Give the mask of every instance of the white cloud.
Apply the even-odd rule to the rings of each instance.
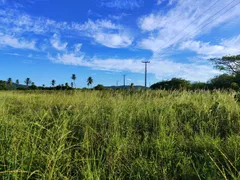
[[[100,32],[98,33],[93,35],[93,36],[96,41],[97,42],[104,45],[104,46],[112,48],[121,48],[121,47],[123,48],[128,46],[132,44],[133,39],[127,35],[121,34],[122,35],[118,34],[111,34]]]
[[[121,14],[115,15],[108,15],[109,18],[115,20],[120,20],[125,17],[131,14],[121,13]]]
[[[54,34],[50,41],[52,46],[56,49],[60,51],[62,51],[66,50],[66,48],[68,44],[67,42],[63,43],[60,41],[60,37],[56,34]]]
[[[0,34],[0,46],[4,46],[3,47],[7,46],[18,49],[25,49],[36,50],[36,42],[34,41],[28,41],[22,38],[19,39],[19,38],[9,35],[1,33]]]
[[[40,35],[49,36],[50,33],[62,35],[66,33],[73,36],[78,37],[87,37],[102,45],[113,48],[124,48],[132,44],[133,38],[128,31],[127,28],[116,24],[109,20],[104,19],[95,21],[89,20],[84,23],[70,22],[57,22],[53,20],[41,17],[33,17],[15,10],[9,10],[8,12],[4,11],[0,11],[0,16],[1,20],[0,27],[0,31],[6,31],[10,30],[13,33],[17,34],[21,36],[23,32],[36,35]],[[57,50],[62,50],[67,47],[67,43],[61,43],[57,35],[53,35],[55,36],[51,38],[50,42]],[[114,38],[112,40],[108,38]]]
[[[193,81],[206,81],[216,75],[220,72],[216,70],[210,65],[210,62],[200,63],[193,62],[191,63],[185,63],[175,62],[171,60],[166,60],[160,59],[162,60],[152,58],[150,60],[151,62],[148,67],[148,72],[155,75],[159,80],[168,79],[174,77],[178,77]],[[94,69],[108,71],[127,71],[135,73],[144,73],[144,66],[142,63],[143,59],[134,59],[128,58],[130,59],[110,58],[103,59],[95,57],[89,59],[82,53],[76,53],[65,53],[59,54],[55,57],[50,55],[48,57],[52,62],[59,63],[67,65],[81,66],[88,67]]]
[[[168,4],[169,6],[175,3],[176,2],[178,1],[176,0],[157,0],[157,5],[160,5],[164,2],[168,1]]]
[[[221,57],[227,55],[233,55],[240,54],[240,35],[237,36],[230,39],[228,39],[222,40],[220,44],[218,45],[212,45],[208,42],[209,43],[205,43],[200,41],[193,41],[191,40],[181,43],[180,48],[181,50],[185,50],[187,49],[195,52],[200,55],[204,55],[208,57]]]
[[[143,4],[143,0],[106,0],[102,1],[101,5],[104,6],[111,8],[124,9],[133,9],[141,7]]]
[[[73,28],[79,31],[84,33],[84,35],[92,38],[98,43],[110,48],[123,48],[127,47],[131,45],[133,41],[133,37],[126,31],[124,27],[117,25],[113,23],[109,20],[98,20],[94,22],[90,20],[89,20],[83,24],[73,24]]]
[[[76,53],[80,52],[81,48],[82,48],[82,44],[75,44],[74,47],[74,52]]]
[[[237,22],[240,15],[239,7],[237,6],[226,13],[221,17],[213,21],[213,18],[217,17],[226,10],[222,11],[218,14],[214,16],[218,11],[226,6],[230,1],[220,1],[208,11],[204,13],[215,1],[213,0],[206,1],[184,0],[179,0],[176,6],[172,7],[166,14],[161,11],[157,13],[151,13],[148,15],[144,16],[139,19],[139,26],[142,30],[146,32],[147,37],[140,40],[138,44],[140,48],[151,50],[155,53],[159,53],[172,46],[177,45],[182,42],[188,40],[192,40],[196,37],[210,31],[215,28],[225,23],[233,22]],[[200,31],[198,30],[208,23],[211,23]],[[233,3],[226,8],[229,8],[237,3]]]
[[[84,61],[84,55],[77,55],[73,53],[66,53],[64,54],[58,54],[56,55],[58,56],[54,57],[50,55],[48,55],[48,59],[56,63],[64,64],[67,65],[84,66],[86,65]]]

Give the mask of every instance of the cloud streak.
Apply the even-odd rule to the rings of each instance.
[[[106,7],[120,9],[128,9],[132,10],[136,8],[140,8],[144,3],[144,1],[142,0],[130,0],[132,1],[128,0],[103,0],[101,3],[101,5]]]
[[[152,13],[148,15],[144,16],[139,19],[139,28],[148,36],[138,42],[139,48],[150,50],[155,53],[159,53],[172,46],[176,46],[183,41],[192,40],[200,35],[210,31],[215,28],[225,23],[236,21],[240,15],[239,6],[235,7],[221,17],[216,19],[223,11],[217,14],[217,12],[227,6],[227,8],[232,7],[237,4],[235,2],[228,6],[229,1],[220,1],[207,12],[203,13],[205,11],[216,1],[210,0],[211,1],[179,0],[176,6],[172,7],[165,15],[161,12],[156,13]],[[198,30],[207,24],[208,23],[210,24],[200,31]],[[213,22],[212,18],[215,18]],[[199,19],[196,21],[194,20]]]
[[[52,62],[67,65],[79,66],[88,67],[94,69],[106,71],[127,71],[135,73],[144,73],[144,67],[141,62],[146,59],[138,59],[130,58],[126,59],[116,58],[110,58],[102,59],[97,57],[87,58],[84,53],[79,53],[69,52],[67,53],[60,53],[55,56],[48,55],[48,57]],[[185,63],[175,62],[171,60],[156,59],[152,58],[151,60],[151,64],[149,64],[149,73],[153,74],[159,79],[169,79],[173,77],[179,77],[187,79],[193,81],[206,81],[216,75],[220,72],[216,70],[209,65],[209,62],[202,63],[195,62],[189,63]]]
[[[37,50],[36,45],[35,47],[36,43],[34,40],[31,41],[23,39],[25,38],[20,38],[20,39],[11,35],[0,33],[0,46],[5,47],[10,47],[18,49],[22,49]]]
[[[49,34],[63,34],[67,33],[79,37],[86,37],[93,40],[97,43],[107,47],[114,48],[125,48],[131,45],[134,39],[128,31],[127,28],[120,25],[114,24],[112,21],[103,19],[101,20],[97,20],[93,21],[89,19],[89,20],[83,23],[73,22],[59,22],[49,19],[42,17],[33,17],[15,10],[1,10],[0,13],[1,22],[0,25],[0,29],[2,32],[6,32],[10,31],[20,36],[24,33],[28,33],[32,35],[32,34],[40,36],[49,36]],[[61,50],[67,45],[66,43],[61,46],[55,36],[51,40],[51,44],[57,49]]]

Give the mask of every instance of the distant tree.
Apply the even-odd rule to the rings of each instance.
[[[71,86],[73,89],[74,84],[75,83],[71,82]]]
[[[236,80],[235,76],[227,74],[224,74],[217,76],[213,78],[209,81],[209,85],[210,83],[212,87],[214,89],[229,89],[233,86],[231,86],[233,82],[237,81]]]
[[[104,90],[105,89],[103,85],[99,84],[93,88],[96,90]]]
[[[7,82],[8,86],[10,86],[11,88],[12,84],[12,78],[8,78]]]
[[[205,90],[209,89],[209,84],[202,82],[195,82],[191,84],[191,89],[194,90]]]
[[[72,77],[71,77],[74,83],[75,89],[76,87],[76,82],[75,84],[76,78],[77,78],[75,74],[72,74]]]
[[[69,84],[67,83],[65,83],[65,87],[68,88],[69,88]]]
[[[27,86],[28,86],[32,83],[31,82],[30,78],[26,78],[26,80],[24,81]]]
[[[87,80],[87,85],[89,86],[90,84],[92,88],[93,81],[92,77],[89,77]]]
[[[17,79],[16,82],[17,85],[19,85],[19,79]]]
[[[173,90],[181,90],[190,88],[190,82],[186,80],[179,78],[171,78],[173,79],[166,81],[162,81],[154,84],[149,88],[154,89],[158,89]]]
[[[0,81],[0,90],[7,90],[7,83],[4,81]]]
[[[134,88],[134,83],[131,83],[130,88],[132,91]]]
[[[45,84],[43,84],[42,86],[44,89],[45,85]]]
[[[29,88],[33,90],[37,89],[37,87],[34,82],[31,82],[31,86]]]
[[[51,82],[52,87],[54,87],[56,82],[53,78],[53,80]]]
[[[215,68],[219,69],[219,70],[227,72],[231,74],[239,74],[240,72],[240,55],[235,55],[237,56],[225,56],[221,58],[213,58],[209,60],[212,61],[215,66]]]

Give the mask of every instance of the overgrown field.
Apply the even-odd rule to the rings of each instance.
[[[100,179],[188,179],[239,179],[240,161],[240,106],[235,100],[231,92],[168,92],[164,91],[122,92],[107,91],[101,92],[92,91],[74,92],[25,92],[9,91],[0,93],[0,179],[91,179],[95,180]]]

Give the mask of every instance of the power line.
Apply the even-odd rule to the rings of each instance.
[[[193,21],[189,24],[186,26],[180,31],[180,33],[179,33],[175,36],[168,42],[170,42],[180,35],[181,33],[182,31],[183,32],[195,22],[200,19],[204,14],[205,16],[205,13],[211,9],[213,7],[220,1],[222,0],[217,0],[216,2],[207,9],[199,16]],[[165,45],[163,45],[163,46],[158,49],[158,50],[163,48]]]
[[[227,7],[235,1],[237,0],[234,0],[232,1],[221,9],[219,11],[209,18],[204,22],[199,25],[192,31],[188,33],[184,36],[177,41],[179,41],[183,40],[183,39],[187,37],[185,36],[192,35],[196,30],[196,32],[200,30],[201,30],[207,26],[211,23],[213,22],[211,20],[209,23],[205,24],[208,20],[210,20],[215,16],[218,14]],[[238,2],[238,3],[233,6],[232,6],[217,17],[214,19],[212,20],[215,20],[219,18],[233,8],[240,4],[240,2]],[[166,49],[169,49],[167,50],[163,53],[162,52],[162,56],[164,54],[168,54],[165,52],[168,52],[170,49],[169,48],[171,48],[171,45],[170,47]],[[199,29],[196,29],[201,26],[204,25],[204,26]]]

